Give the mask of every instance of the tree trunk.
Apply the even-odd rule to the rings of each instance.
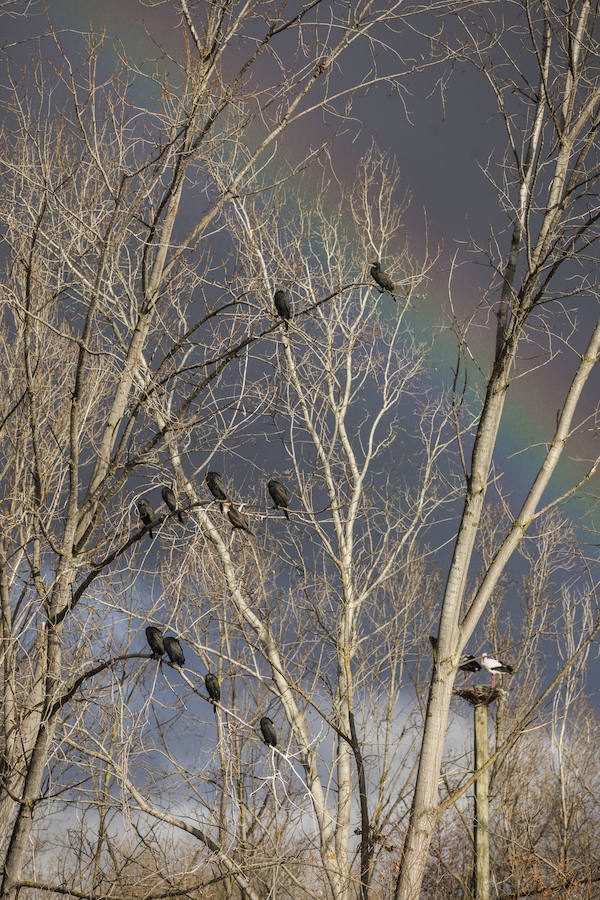
[[[28,766],[22,794],[5,859],[2,882],[0,888],[0,896],[7,900],[16,896],[18,889],[17,884],[20,878],[31,831],[35,806],[41,795],[41,788],[46,765],[55,730],[56,713],[47,718],[43,712],[34,747]],[[62,626],[54,626],[48,625],[46,635],[47,668],[43,688],[43,709],[49,712],[55,700],[60,677],[62,654]],[[58,588],[51,604],[50,613],[56,608],[65,592]]]
[[[512,361],[512,352],[503,344],[503,348],[495,364],[495,370],[490,378],[472,455],[471,474],[468,481],[465,503],[447,583],[440,621],[437,649],[424,727],[421,752],[410,820],[404,846],[402,862],[394,895],[395,900],[418,900],[437,814],[438,800],[437,791],[450,704],[456,669],[456,658],[462,649],[459,645],[459,619],[463,594],[486,492],[489,470],[506,395],[507,377]]]
[[[448,675],[444,678],[440,676],[435,678],[431,686],[426,715],[425,728],[417,776],[416,786],[408,829],[405,839],[401,869],[396,885],[394,897],[404,900],[418,900],[438,808],[438,781],[442,758],[450,700],[452,692],[453,678]]]
[[[2,883],[0,889],[0,896],[6,900],[12,900],[17,894],[19,889],[17,885],[20,879],[32,825],[35,806],[40,797],[40,792],[48,754],[52,740],[54,728],[51,723],[46,722],[41,726],[36,745],[29,766],[22,796],[6,856]]]

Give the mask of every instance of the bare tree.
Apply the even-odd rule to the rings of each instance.
[[[165,895],[200,888],[247,900],[269,893],[418,897],[435,821],[451,805],[455,808],[471,777],[443,774],[448,795],[438,804],[443,738],[458,659],[485,611],[496,634],[507,563],[520,545],[529,556],[534,616],[545,623],[550,529],[534,526],[565,497],[540,505],[566,443],[583,425],[574,415],[597,356],[600,325],[582,347],[544,464],[518,514],[499,486],[504,516],[487,516],[484,501],[510,378],[532,372],[523,350],[544,339],[543,360],[553,359],[556,332],[568,321],[565,343],[580,340],[567,304],[575,292],[597,297],[585,260],[595,238],[597,87],[585,74],[595,49],[590,3],[573,4],[565,19],[569,41],[557,32],[563,16],[546,5],[523,7],[540,79],[514,99],[494,51],[473,28],[460,52],[480,65],[496,92],[512,151],[499,170],[513,232],[508,257],[495,260],[499,287],[496,353],[478,418],[455,391],[430,390],[424,374],[428,354],[409,326],[437,254],[407,252],[398,168],[372,145],[362,162],[351,192],[336,178],[335,141],[287,159],[280,150],[314,115],[332,116],[342,132],[352,126],[351,95],[383,80],[397,88],[407,67],[393,50],[394,34],[414,7],[386,1],[188,5],[171,6],[182,37],[181,55],[150,73],[121,54],[112,78],[99,78],[104,39],[92,32],[78,57],[52,32],[32,79],[10,73],[1,206],[8,263],[0,296],[2,507],[0,590],[2,600],[2,700],[0,826],[4,860],[2,894],[12,899],[22,887],[53,888],[26,876],[36,821],[65,808],[83,819],[68,839],[79,888],[69,883],[67,870],[55,871],[55,887],[92,896],[136,889]],[[431,563],[458,498],[465,498],[437,636],[431,625],[441,576]],[[142,636],[149,621],[176,635],[184,647],[185,664],[153,660]],[[499,718],[495,778],[533,714],[505,709]],[[253,532],[236,530],[202,483],[207,467],[224,468],[226,492]],[[275,475],[289,490],[288,518],[272,507],[265,482]],[[382,260],[397,289],[392,300],[368,275],[374,258]],[[205,670],[217,673],[222,700],[209,706],[203,684]],[[275,720],[278,745],[266,747],[258,729],[262,715]],[[272,296],[277,288],[290,291],[289,319],[279,317]],[[412,460],[413,474],[399,487],[397,457]],[[472,353],[467,326],[455,323],[462,354]],[[136,84],[151,85],[154,104],[141,106]],[[583,658],[595,621],[571,650]],[[162,505],[160,487],[172,486],[176,508]],[[434,661],[427,708],[421,689]],[[151,505],[142,522],[135,503],[142,497]],[[567,497],[596,471],[594,461]],[[536,641],[525,635],[521,663]]]
[[[581,741],[582,760],[593,754],[593,740],[579,731],[576,714],[563,708],[561,698],[576,686],[582,705],[587,661],[596,605],[593,585],[573,527],[566,517],[553,510],[535,522],[519,548],[528,565],[520,581],[505,579],[492,597],[474,640],[473,652],[491,647],[493,655],[508,656],[516,671],[504,680],[497,700],[488,707],[491,718],[490,749],[496,760],[490,768],[490,799],[491,881],[498,892],[525,893],[544,874],[544,885],[557,887],[560,867],[542,869],[543,859],[558,860],[559,846],[555,839],[561,822],[555,768],[556,756],[552,722],[559,707],[564,713],[561,732],[566,743]],[[452,702],[449,730],[451,747],[446,750],[440,786],[444,814],[432,843],[431,858],[424,874],[423,893],[434,898],[472,896],[473,832],[464,785],[471,782],[473,741],[470,708],[462,698]],[[484,516],[482,531],[490,556],[507,523],[498,509],[491,508]],[[590,870],[590,857],[578,843],[566,879]],[[595,831],[594,803],[581,805],[581,824],[569,831],[569,840],[576,842],[584,820],[590,823],[590,837]],[[557,653],[560,664],[569,664],[563,679],[541,705],[534,702],[556,675]],[[595,776],[584,766],[586,783]],[[482,547],[483,569],[486,554]]]
[[[367,0],[358,4],[305,2],[288,14],[285,3],[207,5],[192,8],[183,0],[173,7],[185,50],[171,80],[160,68],[148,74],[121,54],[112,78],[98,78],[105,38],[90,32],[79,54],[64,47],[59,33],[50,33],[30,76],[9,68],[2,169],[4,244],[7,260],[1,302],[4,359],[0,429],[3,463],[0,568],[2,598],[3,778],[0,805],[4,897],[14,897],[22,880],[35,813],[47,798],[49,765],[61,754],[77,753],[67,709],[92,680],[110,707],[116,670],[123,680],[140,651],[113,652],[117,630],[106,630],[104,621],[127,611],[133,636],[131,597],[142,590],[155,550],[147,535],[164,537],[173,517],[151,497],[152,513],[140,524],[134,502],[175,477],[178,495],[217,555],[235,608],[266,654],[284,711],[299,743],[322,836],[322,857],[334,895],[346,892],[350,805],[350,764],[357,745],[349,730],[350,692],[339,694],[336,725],[345,735],[340,755],[340,827],[333,828],[298,707],[271,631],[246,598],[225,536],[206,509],[210,500],[195,490],[196,472],[269,409],[271,391],[255,403],[266,380],[255,368],[254,347],[279,331],[271,305],[275,261],[289,281],[278,254],[267,259],[252,238],[253,223],[247,216],[259,192],[274,199],[285,183],[318,156],[320,147],[287,164],[277,146],[281,136],[323,110],[348,127],[353,92],[384,80],[395,86],[404,64],[394,52],[377,53],[399,21],[402,4]],[[128,689],[124,687],[117,738],[107,719],[92,775],[107,798],[110,765],[143,811],[189,833],[190,828],[143,797],[123,767]],[[332,281],[305,273],[303,321],[364,280],[364,260],[356,258]],[[198,828],[191,830],[250,898],[257,894],[227,848]],[[349,543],[366,475],[358,473],[347,526],[335,511],[337,539]],[[354,80],[336,81],[346,53],[360,50],[370,62]],[[157,102],[141,110],[135,85],[141,80],[153,90]],[[128,584],[117,567],[136,553],[137,571]],[[348,654],[353,625],[351,616],[343,627]],[[95,734],[87,718],[74,717],[78,728]],[[264,175],[274,160],[278,161],[273,179]],[[287,346],[289,373],[297,366]],[[382,407],[387,413],[395,395],[392,391]],[[103,846],[101,823],[96,858]]]
[[[443,599],[438,638],[438,652],[432,678],[412,811],[395,895],[403,900],[415,900],[419,895],[429,846],[438,815],[437,789],[452,688],[459,657],[473,633],[510,558],[535,519],[588,481],[597,469],[597,458],[563,496],[542,503],[542,499],[567,444],[582,426],[581,396],[597,361],[600,338],[600,324],[593,312],[585,315],[569,342],[578,344],[576,356],[542,463],[523,502],[513,511],[506,534],[470,596],[466,592],[473,553],[491,474],[496,440],[511,382],[553,357],[553,341],[560,332],[561,314],[570,322],[568,298],[582,297],[588,307],[598,302],[598,286],[588,261],[597,238],[598,127],[600,111],[600,90],[592,71],[598,56],[598,14],[591,2],[573,2],[560,9],[549,3],[525,2],[513,11],[520,14],[518,25],[489,40],[496,28],[490,26],[498,4],[479,4],[472,19],[464,19],[466,39],[458,54],[474,63],[488,80],[507,131],[506,153],[496,167],[488,166],[487,173],[497,187],[500,204],[511,222],[508,246],[492,259],[497,276],[487,296],[498,290],[496,344],[472,447],[470,464],[465,469],[464,506]],[[532,366],[524,357],[525,348],[546,344],[544,356]],[[502,246],[498,237],[493,244],[494,251]]]
[[[199,527],[194,544],[188,545],[188,565],[198,574],[195,592],[222,598],[216,606],[222,645],[235,641],[219,667],[235,672],[238,684],[253,679],[261,686],[249,707],[246,686],[234,709],[225,706],[229,736],[225,752],[217,718],[220,779],[228,778],[227,799],[221,805],[218,827],[240,843],[235,858],[249,860],[248,836],[230,825],[226,811],[233,802],[238,817],[250,822],[257,814],[246,793],[235,792],[230,773],[240,764],[230,758],[236,735],[247,732],[259,715],[251,710],[266,690],[271,694],[282,749],[276,748],[274,785],[275,829],[260,827],[275,842],[270,854],[272,878],[291,871],[281,843],[288,830],[281,816],[290,816],[275,790],[281,776],[288,796],[300,788],[305,814],[314,817],[316,831],[307,846],[318,855],[326,881],[318,889],[343,898],[353,891],[355,879],[367,897],[374,863],[387,832],[393,831],[410,775],[412,741],[395,743],[400,736],[395,721],[397,695],[403,684],[407,649],[416,643],[414,623],[421,615],[423,602],[433,598],[423,584],[420,539],[431,519],[438,519],[454,491],[439,477],[439,462],[454,439],[450,398],[415,403],[424,349],[411,341],[403,323],[408,304],[387,325],[382,315],[383,300],[375,286],[359,286],[343,295],[338,285],[348,284],[358,254],[365,258],[363,223],[368,221],[378,249],[387,242],[394,247],[401,223],[395,204],[396,173],[373,147],[363,163],[359,183],[363,191],[354,212],[356,222],[343,226],[346,203],[335,213],[324,186],[312,212],[283,230],[271,219],[278,214],[258,198],[235,199],[227,231],[240,245],[235,258],[248,261],[244,278],[256,295],[272,294],[274,285],[291,283],[294,274],[294,313],[287,329],[281,324],[271,338],[253,346],[252,366],[272,369],[274,391],[255,379],[243,398],[250,405],[255,395],[269,398],[265,411],[272,416],[284,463],[293,485],[288,524],[279,511],[260,512],[265,503],[254,487],[244,495],[254,537],[224,536],[218,506],[207,509],[185,469],[176,436],[168,444],[175,477],[183,488]],[[392,440],[398,440],[401,402],[416,404],[422,476],[417,492],[407,492],[400,503],[391,503],[393,487],[381,466]],[[181,818],[172,816],[142,793],[127,774],[132,764],[114,761],[117,777],[142,811],[182,830],[190,830]],[[373,672],[385,671],[387,702],[380,713],[375,706],[369,719],[359,707],[374,695]],[[398,257],[399,274],[409,296],[416,295],[422,276],[406,254]],[[292,573],[287,604],[271,599],[277,595],[278,560]],[[356,797],[360,811],[360,872],[355,873],[355,855],[350,846]],[[189,624],[177,628],[188,636],[196,631],[197,653],[211,654],[210,644]],[[257,893],[248,877],[229,869],[248,897]],[[376,768],[365,762],[364,746],[376,747]],[[192,831],[215,852],[219,845],[193,825]],[[255,478],[265,484],[268,474],[254,464]],[[206,626],[204,604],[193,613]],[[369,793],[378,791],[374,810],[369,807]],[[155,410],[157,426],[162,427],[164,412]],[[324,304],[320,298],[333,295],[333,302]],[[282,248],[295,248],[295,259]],[[106,762],[110,753],[96,750]]]

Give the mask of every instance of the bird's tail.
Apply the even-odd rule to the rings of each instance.
[[[150,539],[153,540],[154,535],[151,529],[148,530],[150,531],[148,531]]]
[[[287,509],[284,508],[283,511],[286,518],[287,519],[289,520],[290,517],[289,516]]]
[[[183,524],[183,518],[181,512],[178,512],[178,519],[181,524]]]

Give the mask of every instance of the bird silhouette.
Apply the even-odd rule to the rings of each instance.
[[[223,505],[227,508],[227,514],[230,522],[234,530],[237,529],[245,531],[245,532],[253,537],[254,533],[250,528],[248,518],[239,510],[234,507],[230,502],[228,502]]]
[[[221,476],[218,472],[212,471],[208,471],[205,478],[208,487],[211,493],[216,500],[221,501],[225,501],[227,497],[226,489]],[[219,503],[221,514],[224,511],[223,502]]]
[[[267,484],[270,495],[275,505],[275,509],[280,508],[283,510],[285,516],[289,521],[289,516],[287,511],[288,503],[288,496],[286,488],[281,482],[271,479]]]
[[[268,745],[273,747],[277,746],[277,736],[273,721],[268,717],[265,716],[260,719],[260,728],[263,736],[264,742]]]
[[[379,286],[382,292],[388,292],[396,302],[395,292],[396,285],[388,274],[382,270],[379,260],[376,259],[372,261],[370,272],[371,276]]]
[[[153,653],[154,659],[159,659],[164,654],[165,650],[162,631],[158,627],[152,626],[145,627],[145,632],[148,643]]]
[[[143,526],[148,526],[154,521],[154,510],[148,501],[144,498],[140,498],[137,502],[137,509]],[[153,539],[153,534],[151,529],[149,529],[149,533],[150,539]]]
[[[179,667],[183,666],[185,659],[180,643],[176,638],[172,636],[164,637],[164,648],[169,657],[169,658],[174,665]]]
[[[168,508],[172,512],[177,512],[178,519],[180,523],[183,523],[181,512],[177,511],[177,503],[175,495],[173,491],[170,487],[166,486],[162,488],[161,493],[163,500]]]
[[[205,677],[205,684],[208,695],[213,703],[215,713],[216,715],[216,705],[214,704],[220,702],[220,687],[218,679],[212,672],[208,672]]]
[[[286,330],[289,330],[289,326],[288,322],[291,316],[290,299],[290,295],[288,289],[280,289],[276,290],[273,298],[277,313],[284,321]]]
[[[471,655],[463,659],[462,663],[457,668],[465,673],[465,684],[467,683],[471,674],[480,671],[482,667],[475,657]]]

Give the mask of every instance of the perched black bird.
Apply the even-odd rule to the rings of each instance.
[[[275,505],[275,509],[280,508],[282,509],[287,519],[290,519],[287,511],[288,503],[288,496],[286,488],[281,482],[272,479],[267,484],[270,495]]]
[[[277,746],[277,737],[273,721],[268,717],[262,717],[260,720],[260,726],[264,741],[268,745],[273,747]]]
[[[140,518],[144,526],[150,525],[154,519],[154,513],[153,509],[149,503],[145,498],[140,498],[137,502],[137,507]],[[150,538],[153,539],[152,531],[150,528],[149,533]]]
[[[379,260],[373,260],[370,271],[372,277],[382,290],[382,292],[388,292],[396,302],[395,292],[396,288],[395,284],[387,273],[381,269]]]
[[[466,673],[473,673],[481,670],[481,666],[475,657],[469,655],[462,664],[458,666],[459,670],[460,670]]]
[[[481,665],[473,655],[465,658],[463,663],[458,666],[458,669],[465,673],[465,684],[468,680],[468,677],[473,673],[477,672],[481,670]]]
[[[218,679],[214,674],[209,672],[205,677],[205,684],[207,692],[212,701],[216,702],[220,702],[220,687]],[[215,712],[216,714],[216,707]]]
[[[225,486],[219,473],[212,471],[208,471],[205,477],[209,490],[215,499],[219,501],[223,501],[227,499],[227,494],[225,488]],[[219,502],[221,513],[223,513],[223,503]]]
[[[162,488],[161,493],[163,500],[170,511],[173,512],[177,511],[177,502],[173,490],[166,486]],[[177,512],[178,519],[180,523],[183,523],[181,512]]]
[[[286,330],[289,330],[289,326],[288,321],[291,317],[290,302],[290,295],[288,289],[279,289],[275,291],[274,298],[274,302],[278,315],[286,322],[284,322]]]
[[[230,522],[234,530],[239,529],[244,531],[253,537],[254,532],[250,529],[248,519],[241,511],[237,509],[229,502],[224,505],[227,507],[227,514]]]
[[[178,640],[175,637],[169,636],[164,638],[164,648],[173,664],[180,667],[184,664],[185,660],[181,646]]]
[[[144,629],[145,631],[148,643],[153,653],[155,659],[159,659],[164,654],[165,650],[162,631],[158,628],[154,626],[149,626]]]

